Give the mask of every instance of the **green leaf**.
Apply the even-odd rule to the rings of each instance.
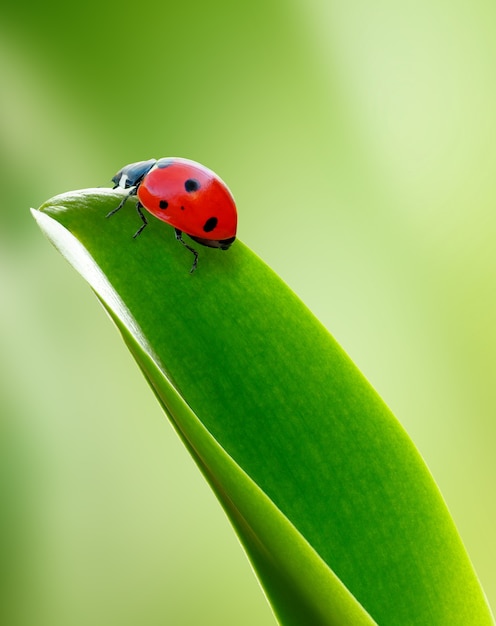
[[[137,240],[131,237],[141,223],[130,203],[111,220],[104,217],[123,197],[117,191],[93,189],[56,196],[32,213],[45,234],[91,285],[115,323],[177,431],[219,499],[244,546],[279,621],[284,626],[356,625],[405,626],[483,626],[495,623],[470,562],[440,494],[426,466],[404,430],[336,342],[290,290],[260,259],[238,241],[226,252],[201,247],[198,270],[190,275],[191,254],[174,240],[173,230],[154,219]]]

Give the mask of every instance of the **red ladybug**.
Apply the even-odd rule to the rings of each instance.
[[[200,164],[190,160],[175,157],[148,160],[130,164],[122,168],[112,179],[115,184],[114,189],[118,187],[129,190],[118,206],[106,216],[109,217],[121,209],[130,196],[138,196],[136,207],[143,224],[132,237],[137,237],[143,230],[148,222],[142,210],[143,207],[156,217],[174,227],[177,240],[193,253],[194,260],[190,273],[195,271],[198,261],[198,252],[181,238],[183,231],[196,242],[205,246],[227,250],[236,239],[237,213],[234,200],[226,184],[212,171]]]

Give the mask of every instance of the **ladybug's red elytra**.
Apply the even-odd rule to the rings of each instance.
[[[183,158],[173,157],[136,162],[123,167],[112,179],[115,188],[119,187],[129,190],[117,207],[105,216],[110,217],[122,208],[129,197],[137,195],[136,209],[143,223],[133,236],[135,238],[141,233],[148,223],[142,209],[143,207],[154,216],[174,227],[176,239],[194,254],[194,260],[190,273],[195,271],[198,261],[198,252],[182,239],[183,232],[200,245],[227,250],[236,239],[237,215],[235,202],[227,186],[215,173],[199,163]]]

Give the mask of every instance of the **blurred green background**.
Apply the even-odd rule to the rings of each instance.
[[[90,290],[41,235],[27,210],[59,192],[105,185],[120,167],[135,160],[174,155],[196,159],[218,172],[229,184],[238,202],[241,238],[278,272],[333,333],[400,419],[425,457],[447,501],[492,605],[496,606],[496,380],[496,174],[496,5],[488,0],[378,0],[289,0],[152,2],[149,3],[11,3],[0,10],[0,144],[2,207],[0,211],[0,413],[0,622],[7,626],[268,625],[275,624],[252,572],[219,506],[165,419],[140,374]]]

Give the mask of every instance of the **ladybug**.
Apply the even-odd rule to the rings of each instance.
[[[143,223],[132,237],[136,238],[148,224],[143,208],[156,217],[174,227],[176,239],[194,255],[194,261],[190,273],[195,271],[198,261],[198,252],[182,239],[183,232],[196,242],[204,246],[227,250],[236,239],[237,213],[234,200],[226,184],[212,171],[200,164],[191,160],[174,157],[148,160],[130,164],[122,168],[112,179],[114,190],[118,187],[129,190],[117,207],[108,213],[106,217],[113,215],[123,207],[129,197],[137,195],[136,209]]]

